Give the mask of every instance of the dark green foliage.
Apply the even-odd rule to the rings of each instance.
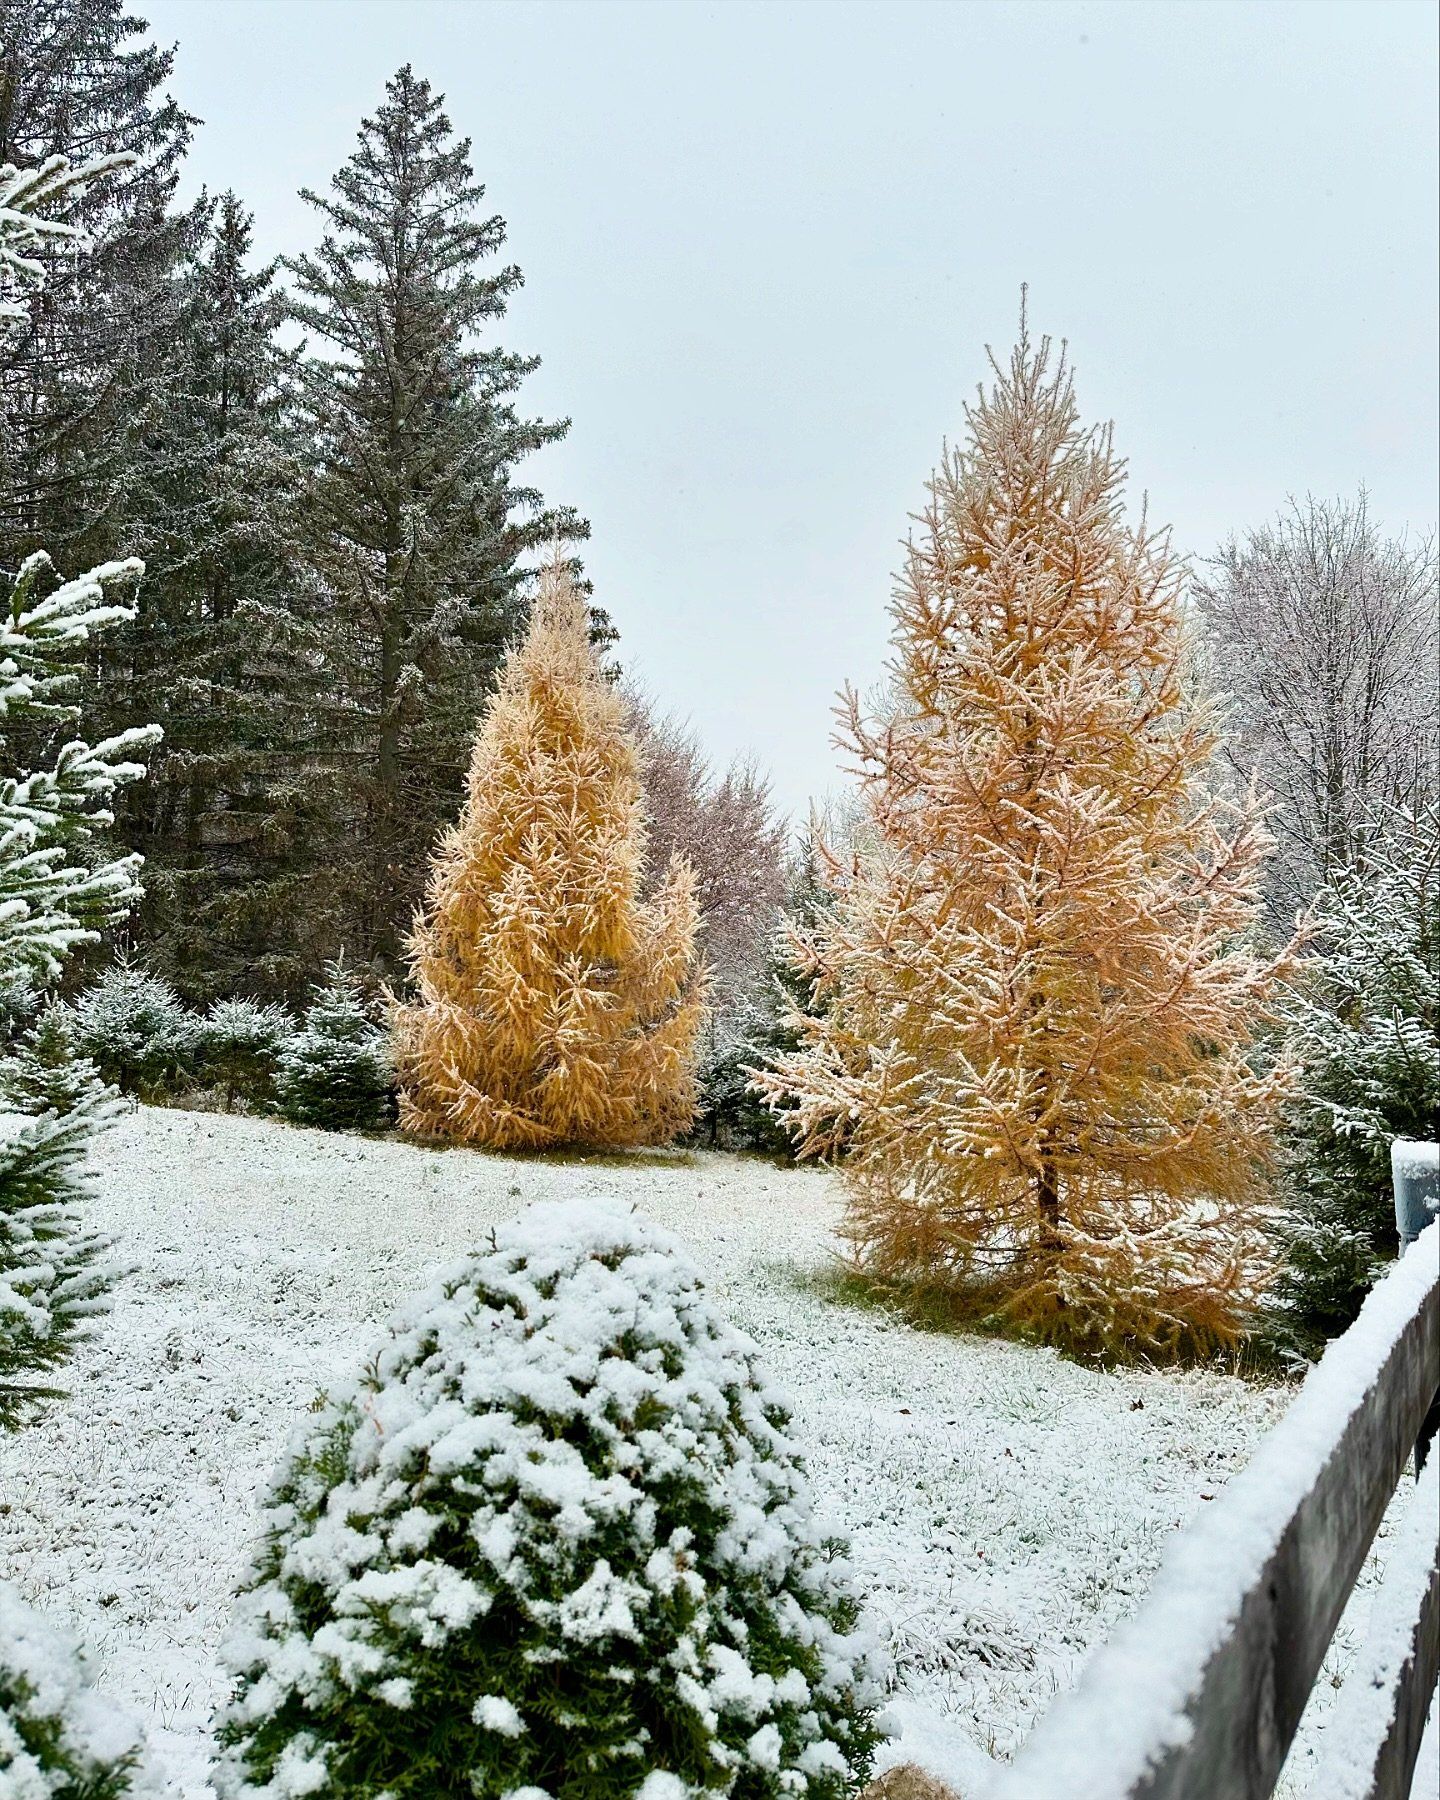
[[[146,895],[135,927],[148,964],[193,1001],[242,992],[272,996],[298,992],[329,942],[324,884],[313,880],[315,861],[325,853],[323,772],[313,758],[317,621],[294,537],[296,496],[303,487],[302,461],[291,442],[290,365],[276,338],[282,310],[271,265],[251,269],[251,219],[232,192],[214,201],[197,254],[175,276],[184,320],[183,365],[153,425],[153,453],[133,469],[125,493],[127,539],[148,561],[140,612],[99,666],[88,705],[105,728],[151,708],[166,733],[148,783],[130,795],[118,823],[122,836],[146,858]]]
[[[93,743],[141,720],[160,718],[166,738],[152,782],[121,797],[116,836],[147,859],[147,895],[135,930],[151,965],[198,999],[244,987],[276,994],[300,986],[325,953],[293,878],[294,844],[312,835],[306,722],[292,704],[302,684],[291,597],[299,579],[285,537],[294,467],[286,461],[272,271],[247,272],[248,222],[232,195],[177,208],[174,191],[195,121],[166,94],[174,52],[144,40],[145,25],[116,0],[0,0],[0,160],[31,166],[59,153],[78,163],[101,153],[130,152],[137,161],[79,190],[49,216],[84,227],[87,241],[43,256],[46,280],[18,330],[0,335],[0,569],[14,570],[41,545],[67,568],[139,554],[149,563],[136,614],[83,661],[82,730]],[[30,721],[11,748],[30,767],[52,748],[40,721]]]
[[[394,1084],[386,1034],[370,1017],[358,979],[338,961],[328,966],[324,984],[318,988],[300,1029],[285,1039],[273,1080],[278,1112],[292,1123],[331,1129],[378,1130],[392,1121],[394,1113]]]
[[[142,27],[118,0],[0,0],[0,162],[32,167],[61,154],[77,165],[97,156],[131,151],[134,165],[76,194],[55,219],[84,227],[87,243],[46,259],[47,281],[19,331],[0,338],[0,567],[15,569],[26,554],[43,546],[70,569],[135,552],[124,495],[137,465],[154,451],[153,429],[177,380],[184,329],[176,275],[197,240],[200,209],[173,209],[179,170],[195,121],[165,93],[174,53],[136,38]]]
[[[480,1800],[539,1789],[556,1800],[776,1799],[802,1791],[814,1800],[840,1800],[863,1783],[878,1736],[871,1715],[879,1690],[844,1562],[819,1535],[784,1408],[766,1387],[752,1347],[717,1316],[675,1243],[619,1206],[584,1203],[533,1208],[409,1310],[356,1385],[327,1404],[278,1476],[267,1506],[265,1539],[224,1654],[236,1686],[220,1724],[216,1786],[223,1800],[256,1800],[284,1764],[304,1767],[318,1800]]]
[[[232,1108],[238,1098],[259,1106],[271,1100],[278,1060],[292,1029],[282,1009],[241,1000],[215,1002],[198,1025],[197,1071],[202,1081],[219,1087],[225,1094],[227,1106]]]
[[[115,1275],[108,1239],[81,1226],[76,1209],[86,1190],[85,1159],[92,1138],[120,1109],[112,1091],[102,1084],[92,1063],[73,1054],[61,1010],[51,1007],[0,1061],[0,1428],[23,1424],[56,1390],[35,1378],[59,1366],[93,1316],[104,1308],[103,1296]]]
[[[731,1014],[724,1037],[713,1032],[700,1061],[700,1103],[696,1121],[687,1141],[715,1148],[751,1150],[787,1161],[794,1161],[793,1144],[777,1117],[752,1089],[752,1069],[767,1060],[773,1046],[785,1036],[774,990],[768,985],[740,1011]]]
[[[485,189],[473,180],[468,140],[454,138],[439,96],[406,65],[391,79],[377,114],[363,122],[357,147],[323,196],[305,191],[325,226],[319,249],[292,262],[295,319],[306,330],[311,351],[298,369],[302,429],[313,454],[299,527],[323,622],[313,687],[317,700],[316,736],[334,830],[346,841],[344,857],[328,859],[322,879],[338,910],[337,936],[365,963],[390,973],[416,905],[433,839],[456,815],[476,719],[503,650],[525,616],[523,554],[557,536],[582,536],[586,528],[568,510],[545,510],[538,492],[517,482],[516,465],[568,429],[520,416],[513,397],[538,363],[486,341],[522,280],[518,267],[490,265],[505,244],[505,221],[479,215]]]
[[[74,1061],[59,1013],[47,1010],[18,1042],[15,1035],[32,1015],[76,948],[126,916],[138,894],[135,857],[106,858],[100,837],[114,793],[145,771],[125,758],[153,742],[153,730],[132,727],[92,747],[72,736],[74,661],[98,631],[131,618],[130,597],[143,570],[137,562],[114,562],[62,583],[45,553],[35,548],[0,585],[6,604],[0,618],[0,756],[0,1008],[7,1023],[0,1066],[0,1426],[21,1423],[50,1392],[36,1380],[62,1359],[86,1321],[101,1309],[113,1270],[105,1265],[106,1243],[83,1227],[76,1209],[89,1142],[116,1104],[88,1064]],[[78,170],[54,156],[40,169],[0,172],[0,409],[14,397],[3,381],[17,365],[2,360],[17,335],[38,329],[46,316],[45,268],[32,253],[75,241],[75,233],[47,209],[77,204],[113,162]],[[11,42],[15,8],[0,11],[0,131],[14,131],[22,48]],[[13,476],[4,421],[0,418],[0,478]],[[31,760],[26,743],[47,752]]]
[[[774,1133],[769,1115],[750,1092],[748,1065],[757,1052],[753,1043],[743,1038],[720,1045],[712,1043],[711,1053],[703,1057],[699,1069],[699,1105],[694,1125],[684,1141],[714,1149],[756,1150],[768,1153],[784,1153],[785,1147],[784,1133]]]
[[[191,1084],[200,1046],[200,1023],[166,982],[143,968],[122,960],[108,968],[74,1003],[71,1029],[77,1048],[94,1061],[104,1078],[125,1093],[153,1101]]]
[[[1293,1009],[1293,1041],[1302,1063],[1303,1097],[1293,1112],[1285,1155],[1291,1212],[1286,1234],[1288,1265],[1277,1296],[1301,1340],[1312,1343],[1337,1334],[1352,1322],[1379,1269],[1397,1248],[1389,1148],[1396,1137],[1433,1141],[1440,1126],[1440,818],[1433,810],[1398,822],[1362,871],[1339,873],[1320,894],[1314,961]]]

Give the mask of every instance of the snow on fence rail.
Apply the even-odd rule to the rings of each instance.
[[[1335,1627],[1440,1384],[1440,1223],[1430,1225],[1369,1297],[1355,1325],[1329,1348],[1290,1409],[1216,1505],[1176,1540],[1145,1603],[1090,1660],[1077,1690],[1052,1706],[986,1800],[1265,1800],[1270,1797]],[[1400,1531],[1375,1606],[1372,1638],[1337,1710],[1337,1763],[1320,1771],[1325,1800],[1405,1800],[1440,1663],[1440,1606],[1434,1472],[1440,1444]]]

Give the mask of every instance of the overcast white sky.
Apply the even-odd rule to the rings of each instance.
[[[544,357],[525,406],[574,419],[569,439],[532,465],[541,485],[591,518],[588,567],[622,635],[620,654],[667,706],[689,716],[717,758],[753,750],[792,813],[836,781],[829,707],[840,683],[872,684],[884,658],[891,571],[926,475],[984,369],[984,346],[1009,347],[1022,281],[1029,281],[1033,327],[1070,339],[1084,411],[1113,419],[1134,480],[1189,553],[1268,515],[1291,493],[1369,490],[1382,521],[1426,533],[1436,522],[1437,8],[1427,0],[865,4],[580,0],[135,0],[161,39],[179,40],[176,95],[204,119],[190,164],[191,185],[234,186],[257,215],[257,245],[268,255],[306,247],[315,227],[295,190],[326,183],[402,61],[442,89],[527,279],[504,328],[508,346]]]

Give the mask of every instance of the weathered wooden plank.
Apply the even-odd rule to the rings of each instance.
[[[1268,1800],[1332,1634],[1440,1380],[1440,1226],[1431,1226],[1370,1296],[1356,1325],[1326,1353],[1286,1415],[1215,1507],[1178,1537],[1146,1603],[1092,1659],[1076,1692],[1055,1704],[995,1788],[992,1800]]]
[[[1320,1773],[1306,1792],[1306,1800],[1408,1800],[1415,1766],[1440,1667],[1440,1459],[1432,1458],[1396,1530],[1383,1580],[1371,1603],[1371,1628],[1364,1647],[1348,1675],[1325,1731]]]
[[[1412,1649],[1401,1668],[1395,1699],[1395,1714],[1375,1761],[1373,1782],[1370,1791],[1373,1800],[1409,1800],[1415,1769],[1440,1670],[1440,1561],[1433,1566],[1415,1622]]]

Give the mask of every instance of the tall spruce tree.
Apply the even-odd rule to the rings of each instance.
[[[558,533],[573,539],[586,529],[570,513],[544,509],[538,493],[517,483],[516,467],[526,456],[562,436],[569,425],[522,418],[512,399],[537,362],[483,340],[523,278],[515,266],[492,267],[505,238],[504,220],[477,211],[485,190],[473,180],[469,139],[455,140],[440,97],[406,65],[396,74],[327,197],[305,192],[327,226],[318,250],[291,263],[295,317],[311,336],[300,380],[303,410],[316,457],[304,528],[311,565],[325,593],[324,668],[314,685],[326,697],[316,736],[322,759],[332,766],[331,802],[355,849],[328,874],[342,910],[341,934],[353,955],[393,968],[433,838],[458,807],[474,720],[524,608],[523,554]]]
[[[166,746],[145,788],[131,793],[121,831],[148,859],[147,898],[136,928],[150,962],[193,999],[244,989],[269,994],[303,991],[323,953],[324,888],[310,879],[322,818],[307,750],[313,731],[317,628],[295,539],[295,502],[303,467],[294,446],[289,358],[276,341],[283,306],[274,286],[275,265],[251,267],[252,219],[232,192],[213,205],[201,251],[184,273],[185,362],[159,414],[151,452],[132,464],[127,496],[149,572],[141,613],[97,681],[92,707],[107,726],[159,704]]]

